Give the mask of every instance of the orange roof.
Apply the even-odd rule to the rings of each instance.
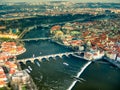
[[[5,74],[4,71],[0,71],[0,75],[3,74]]]
[[[23,50],[23,47],[19,46],[17,47],[17,51],[19,51]]]
[[[11,68],[9,72],[9,74],[14,74],[15,73],[15,69],[13,68]]]
[[[84,37],[87,36],[90,32],[89,31],[85,31],[84,33],[83,31],[83,35]]]
[[[60,30],[61,26],[60,25],[56,25],[52,27],[51,30],[54,30],[52,31],[56,30]]]
[[[117,50],[120,54],[120,46]]]
[[[115,38],[109,38],[110,41],[116,42],[118,40]]]
[[[98,53],[94,53],[95,57],[97,54]]]
[[[0,75],[0,78],[6,78],[6,75],[4,74],[2,75]]]
[[[6,84],[5,81],[0,81],[0,85],[5,85]]]
[[[9,61],[5,62],[5,64],[9,66],[11,68],[17,68],[17,65]]]

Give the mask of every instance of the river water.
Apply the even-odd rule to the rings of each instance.
[[[98,61],[90,64],[85,70],[81,71],[83,67],[83,66],[88,62],[81,59],[79,59],[75,57],[70,56],[68,57],[64,56],[61,58],[59,57],[46,59],[42,59],[42,62],[35,60],[34,63],[33,63],[28,60],[26,63],[27,64],[20,63],[23,70],[24,69],[28,69],[30,73],[29,73],[33,79],[39,90],[66,90],[70,87],[73,82],[77,80],[77,82],[73,88],[71,89],[74,90],[120,90],[120,70],[117,68],[108,63],[103,60]],[[17,58],[19,59],[31,57],[36,56],[53,54],[67,52],[73,51],[68,48],[61,46],[48,40],[40,40],[38,41],[28,41],[24,42],[27,50],[24,54],[18,56]],[[42,27],[40,28],[39,28],[32,30],[23,37],[24,38],[32,38],[45,37],[48,35],[49,31],[49,27],[47,28]],[[80,75],[79,77],[83,79],[81,79],[75,78],[80,71]]]

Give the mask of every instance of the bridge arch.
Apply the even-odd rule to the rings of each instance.
[[[26,63],[24,62],[20,62],[22,61],[18,62],[18,64],[19,64],[21,69],[23,70],[27,68]]]
[[[55,58],[57,57],[62,58],[62,55],[56,55]]]
[[[48,60],[46,58],[42,58],[41,61],[44,62]]]
[[[39,61],[39,59],[34,59],[34,62]]]
[[[68,56],[66,55],[62,55],[62,58],[68,58]]]
[[[37,58],[36,60],[35,58],[34,63],[35,64],[40,67],[40,62]]]
[[[39,62],[40,62],[39,59],[34,59],[34,63]]]
[[[70,57],[73,55],[71,54],[67,55]]]
[[[30,60],[26,60],[25,64],[26,63],[27,64],[31,64],[33,62]]]
[[[54,59],[56,58],[51,56],[48,58],[50,61]]]
[[[54,57],[57,59],[61,59],[63,57],[58,56]]]
[[[66,54],[64,55],[61,56],[63,57],[68,57],[68,55]]]
[[[23,65],[27,64],[21,61],[19,62],[18,62],[20,66],[25,66]]]

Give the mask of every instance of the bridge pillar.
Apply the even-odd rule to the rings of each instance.
[[[42,62],[42,59],[40,58],[36,58],[41,62]]]
[[[31,62],[34,63],[34,59],[32,59]]]
[[[22,61],[24,62],[25,65],[27,60]]]
[[[33,58],[30,60],[31,62],[35,60],[35,58]]]
[[[46,58],[47,61],[49,61],[49,58]]]
[[[18,61],[18,63],[22,62],[23,64],[27,64],[26,63],[23,59],[22,61]]]
[[[69,54],[66,54],[67,57],[69,57]]]
[[[59,55],[59,56],[61,59],[63,55]]]
[[[55,57],[57,56],[53,57],[51,57],[55,60],[57,59]]]
[[[43,61],[41,59],[37,59],[41,62]]]
[[[26,65],[26,61],[22,61],[25,65]]]

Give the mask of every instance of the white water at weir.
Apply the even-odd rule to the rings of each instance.
[[[91,63],[91,61],[90,61],[86,63],[77,74],[76,78],[77,77],[78,79],[80,76],[84,71]],[[77,82],[77,80],[73,81],[72,83],[67,90],[71,90]]]

